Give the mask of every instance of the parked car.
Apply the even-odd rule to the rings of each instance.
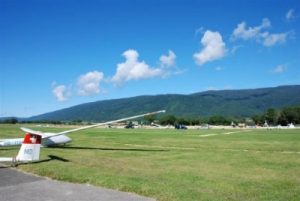
[[[186,129],[188,128],[184,125],[180,124],[175,124],[175,129]]]
[[[130,122],[123,128],[129,129],[129,128],[133,129],[134,128],[134,124],[131,122]]]

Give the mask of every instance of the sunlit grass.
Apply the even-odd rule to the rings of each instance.
[[[43,148],[41,152],[41,158],[44,162],[22,165],[17,168],[26,171],[60,180],[81,183],[88,183],[94,185],[131,192],[155,198],[159,200],[293,200],[300,200],[300,130],[251,130],[247,132],[243,130],[185,130],[135,129],[131,130],[119,129],[100,129],[96,128],[69,134],[73,141],[65,147],[53,148]],[[19,137],[23,135],[17,126],[0,125],[0,138],[11,137]],[[0,156],[11,156],[17,153],[18,148],[0,148]],[[41,130],[54,131],[65,130],[61,128],[38,128]],[[212,136],[200,137],[207,134],[217,134]],[[225,133],[238,131],[229,135]]]

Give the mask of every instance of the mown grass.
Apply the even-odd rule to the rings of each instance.
[[[55,179],[79,183],[88,183],[94,185],[131,192],[165,201],[170,200],[280,200],[300,200],[300,130],[251,130],[247,132],[243,130],[188,130],[184,131],[172,130],[158,130],[135,129],[131,130],[119,129],[100,129],[96,128],[69,134],[73,141],[65,147],[51,148],[43,148],[41,154],[42,162],[17,166],[19,169]],[[9,137],[19,137],[23,135],[18,126],[0,125],[0,138]],[[0,148],[0,156],[10,156],[17,153],[18,147],[13,148]],[[54,131],[65,130],[61,128],[45,128],[41,130]],[[218,134],[213,136],[199,137],[208,134]],[[226,133],[242,131],[226,135]]]

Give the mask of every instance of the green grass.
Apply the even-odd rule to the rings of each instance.
[[[131,192],[165,201],[170,200],[248,200],[280,200],[284,201],[291,200],[300,200],[300,130],[252,130],[248,132],[241,130],[188,130],[184,131],[172,130],[158,130],[135,129],[131,130],[119,129],[100,129],[96,128],[78,132],[69,135],[74,141],[67,146],[58,148],[42,148],[41,155],[43,162],[18,166],[18,169],[59,180],[81,183],[88,183],[94,185]],[[0,138],[11,137],[19,137],[23,135],[18,126],[0,125]],[[11,156],[18,153],[18,147],[12,148],[0,148],[0,156]],[[68,161],[49,160],[49,154]],[[43,130],[53,131],[66,130],[61,128],[43,128]],[[218,134],[213,136],[199,137],[207,134]],[[233,131],[242,131],[237,133],[225,134]]]

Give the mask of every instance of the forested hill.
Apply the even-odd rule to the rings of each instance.
[[[69,121],[75,120],[92,121],[98,122],[116,119],[148,112],[165,109],[168,114],[184,117],[206,117],[215,115],[219,115],[229,117],[251,117],[252,115],[261,114],[269,108],[279,109],[288,106],[300,105],[300,85],[295,85],[291,86],[283,86],[271,88],[266,88],[242,90],[230,90],[208,91],[186,95],[172,94],[162,95],[144,96],[100,101],[83,104],[60,110],[32,117],[27,120],[46,120]]]

